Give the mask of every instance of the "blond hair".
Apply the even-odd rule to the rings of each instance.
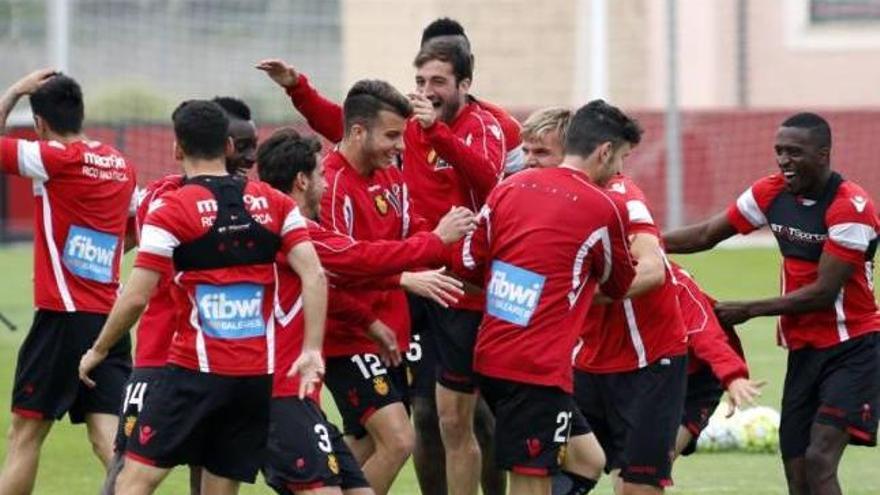
[[[567,131],[573,113],[570,109],[562,107],[550,107],[534,111],[525,121],[522,127],[521,136],[524,141],[540,138],[549,132],[554,131],[558,132],[561,144],[565,142]]]

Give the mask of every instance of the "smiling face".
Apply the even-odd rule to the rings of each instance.
[[[254,165],[256,161],[257,135],[255,124],[251,121],[233,118],[230,122],[229,131],[229,136],[233,142],[233,151],[226,157],[227,163],[227,170],[231,173],[246,174]]]
[[[451,63],[435,59],[426,62],[417,68],[416,78],[416,89],[431,101],[438,119],[447,123],[452,122],[466,102],[466,98],[470,83],[469,78],[457,82]]]
[[[824,181],[828,175],[830,149],[816,141],[810,129],[795,127],[780,127],[777,132],[774,147],[777,163],[784,177],[786,190],[791,193],[798,195],[818,193],[824,185]]]
[[[366,164],[371,170],[387,168],[395,163],[395,159],[403,150],[403,134],[406,122],[405,118],[398,114],[387,110],[381,110],[376,117],[364,131],[364,135],[361,153],[365,160]]]

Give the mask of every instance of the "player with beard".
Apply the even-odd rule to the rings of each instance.
[[[503,134],[495,118],[468,100],[467,93],[472,77],[470,56],[457,42],[439,39],[429,41],[415,59],[417,92],[410,97],[416,114],[406,125],[403,174],[410,192],[415,199],[416,212],[426,219],[428,226],[433,226],[451,206],[464,206],[477,211],[500,177],[504,152]],[[482,301],[479,296],[468,296],[452,309],[431,306],[431,319],[437,322],[438,331],[434,332],[440,361],[437,393],[441,430],[447,450],[447,480],[453,480],[452,492],[475,493],[480,473],[480,451],[474,435],[473,420],[477,397],[474,391],[472,364],[473,343],[481,315]],[[303,92],[301,77],[289,66],[280,60],[266,60],[257,65],[291,94],[297,108],[306,113],[311,124],[320,118],[329,123],[338,117],[337,106],[321,97],[313,90]]]
[[[297,380],[276,375],[272,413],[270,430],[269,459],[266,469],[267,481],[280,493],[338,493],[339,488],[345,493],[372,493],[350,451],[341,440],[341,435],[320,411],[318,391],[304,399],[296,396]],[[461,208],[449,213],[433,232],[420,232],[403,241],[357,241],[348,236],[309,222],[310,235],[332,283],[339,283],[371,277],[394,274],[403,269],[441,264],[447,255],[443,245],[456,241],[473,228],[472,214]],[[314,138],[303,138],[291,129],[281,129],[260,146],[258,168],[261,179],[293,197],[307,217],[318,218],[326,183],[323,174],[323,165],[317,155],[320,145]],[[298,310],[299,282],[295,274],[279,264],[279,294],[276,312],[279,328],[279,344],[278,359],[282,367],[292,359],[301,339],[303,320]],[[403,280],[408,274],[397,277],[385,277],[392,284],[409,285]],[[376,279],[371,283],[368,278],[363,287],[381,286],[388,282]],[[330,308],[331,317],[334,312],[335,301],[344,293],[335,292]],[[451,288],[458,288],[454,279],[446,279]],[[392,335],[391,345],[396,345]]]
[[[613,297],[623,297],[635,275],[624,229],[627,213],[589,180],[595,171],[618,166],[640,138],[637,125],[617,109],[599,100],[582,107],[574,116],[567,139],[565,160],[560,167],[524,171],[511,177],[496,188],[481,211],[477,231],[465,238],[452,260],[456,271],[486,287],[486,312],[479,329],[474,362],[480,388],[496,415],[496,464],[510,473],[511,494],[550,494],[550,478],[563,470],[582,482],[566,493],[581,494],[589,492],[596,482],[586,479],[594,461],[579,456],[579,449],[567,450],[571,431],[590,431],[572,397],[571,355],[597,285]]]
[[[782,251],[782,296],[752,301],[719,303],[715,309],[722,324],[734,325],[759,316],[779,316],[779,342],[789,350],[781,413],[780,445],[789,491],[793,494],[841,494],[836,471],[847,444],[876,446],[878,398],[880,394],[880,361],[878,357],[880,318],[873,292],[873,264],[879,228],[873,201],[860,186],[831,170],[831,130],[826,120],[813,113],[798,113],[786,119],[777,130],[774,149],[779,172],[754,182],[727,210],[704,222],[667,233],[664,237],[669,252],[684,253],[703,251],[738,233],[745,234],[768,225]]]

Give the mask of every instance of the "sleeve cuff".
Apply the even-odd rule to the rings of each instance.
[[[832,255],[847,263],[859,266],[865,262],[865,253],[841,246],[830,240],[827,240],[823,251]]]
[[[749,233],[755,230],[755,227],[744,217],[740,214],[735,205],[732,205],[727,212],[727,219],[737,232],[744,235]]]

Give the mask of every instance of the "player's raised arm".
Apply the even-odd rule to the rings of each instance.
[[[7,89],[0,98],[0,134],[5,134],[5,126],[9,115],[19,99],[23,96],[31,94],[50,78],[57,74],[56,70],[52,68],[44,68],[31,73],[16,82]]]
[[[256,65],[257,69],[266,72],[271,79],[284,89],[291,99],[294,106],[306,119],[311,128],[335,144],[341,141],[344,134],[343,111],[341,106],[320,94],[309,82],[306,76],[284,61],[279,59],[266,59],[261,61]]]
[[[712,248],[720,242],[735,235],[738,230],[730,223],[727,212],[722,212],[700,223],[680,228],[664,233],[663,239],[667,253],[691,253],[704,251]]]

